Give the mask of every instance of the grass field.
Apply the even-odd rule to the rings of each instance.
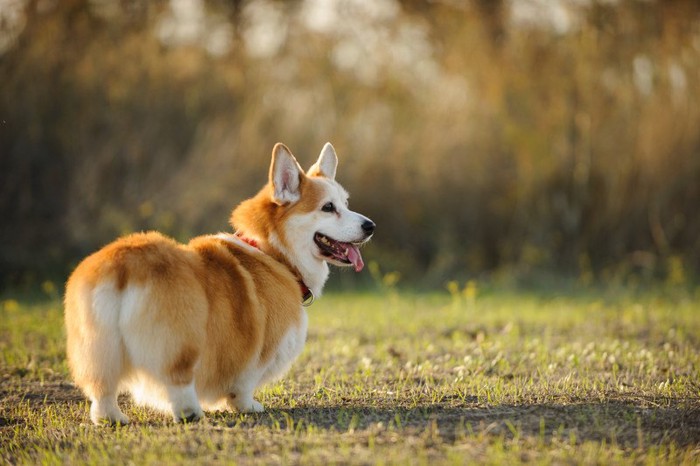
[[[0,304],[0,463],[15,464],[254,464],[462,464],[467,463],[496,464],[700,464],[700,293],[658,291],[639,294],[595,292],[571,297],[517,293],[481,292],[470,285],[465,289],[452,285],[452,293],[410,294],[393,291],[375,294],[329,294],[310,307],[308,346],[287,377],[257,393],[267,410],[264,414],[210,413],[198,424],[174,425],[168,417],[134,405],[126,395],[120,399],[133,424],[118,428],[94,427],[89,423],[88,404],[67,376],[60,300],[31,301],[6,298]]]

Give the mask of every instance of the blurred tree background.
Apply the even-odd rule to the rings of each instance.
[[[123,233],[156,228],[179,239],[231,229],[227,223],[231,207],[256,192],[265,180],[273,143],[285,141],[303,165],[310,166],[325,141],[332,141],[342,160],[338,178],[352,194],[351,206],[378,221],[377,235],[364,254],[386,271],[399,270],[406,281],[441,286],[450,278],[488,275],[522,277],[544,272],[592,281],[628,277],[681,281],[700,270],[700,3],[696,0],[295,0],[173,0],[167,1],[67,0],[0,0],[0,274],[3,287],[40,281],[44,276],[64,277],[81,258]]]

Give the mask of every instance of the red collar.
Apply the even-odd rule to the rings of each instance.
[[[298,279],[302,297],[302,305],[306,307],[310,306],[314,302],[315,298],[313,293],[308,286],[304,283],[302,279]],[[255,248],[261,251],[261,250],[257,241],[251,238],[246,237],[236,233],[235,236],[242,241]]]

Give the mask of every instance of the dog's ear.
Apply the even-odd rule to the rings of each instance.
[[[300,196],[300,181],[303,171],[289,149],[283,143],[278,143],[273,147],[272,162],[270,167],[269,178],[270,182],[273,188],[273,200],[276,204],[283,205],[293,203],[299,200]]]
[[[324,146],[316,163],[308,170],[307,174],[310,176],[324,176],[334,181],[338,162],[337,155],[332,145],[328,141]]]

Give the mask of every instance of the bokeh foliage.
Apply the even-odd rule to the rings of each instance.
[[[342,158],[338,177],[352,194],[351,206],[377,220],[378,234],[366,254],[388,269],[427,283],[442,284],[449,278],[506,270],[523,276],[537,269],[601,279],[620,273],[672,279],[700,269],[700,4],[693,0],[646,1],[502,0],[418,2],[413,0],[273,1],[180,0],[145,2],[67,0],[57,1],[4,1],[0,22],[0,268],[3,285],[64,273],[81,257],[125,232],[156,228],[185,241],[191,235],[225,230],[231,207],[257,190],[266,177],[271,146],[283,140],[306,166],[314,160],[323,143],[331,140]]]

